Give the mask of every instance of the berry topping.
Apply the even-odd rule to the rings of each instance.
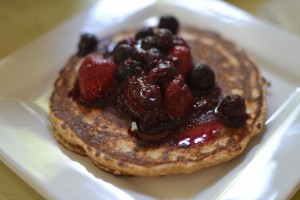
[[[176,46],[184,46],[188,48],[189,48],[188,45],[184,39],[176,35],[174,35],[173,38],[173,45]]]
[[[245,124],[247,118],[246,109],[246,105],[244,99],[239,95],[234,94],[232,95],[226,96],[221,102],[217,109],[217,113],[218,113],[220,118],[225,125],[237,127]]]
[[[134,60],[130,58],[127,59],[118,65],[116,70],[116,74],[115,74],[118,81],[121,82],[125,81],[128,77],[135,75],[135,76],[140,75],[143,73],[142,67],[142,63],[136,60]]]
[[[164,52],[169,51],[173,46],[173,36],[172,32],[168,29],[159,29],[157,33],[155,35],[155,43],[158,49],[159,49]]]
[[[109,89],[112,84],[114,80],[114,76],[116,67],[115,64],[111,61],[106,60],[95,57],[89,56],[84,61],[81,66],[79,70],[79,91],[81,100],[87,103],[93,103],[98,100],[105,95],[105,92]]]
[[[168,60],[164,60],[159,62],[158,61],[158,65],[150,71],[148,75],[151,82],[154,83],[158,84],[162,86],[167,86],[174,78],[178,73],[172,62],[166,61]]]
[[[134,47],[129,45],[130,44],[121,44],[117,45],[113,51],[113,55],[114,61],[118,63],[123,61],[129,57],[130,56],[131,56],[134,50]]]
[[[136,44],[136,40],[135,39],[131,37],[126,37],[128,38],[125,38],[121,40],[117,43],[117,45],[126,44],[128,44],[130,46],[134,46]]]
[[[192,107],[193,103],[193,96],[189,88],[184,81],[183,77],[181,75],[177,75],[169,84],[166,88],[164,94],[164,102],[165,108],[169,116],[173,119],[180,119],[184,117],[188,114]]]
[[[131,76],[133,77],[128,78],[123,92],[123,98],[128,109],[130,114],[134,117],[139,117],[145,110],[142,106],[139,100],[140,92],[144,84],[144,81],[142,77],[138,78],[135,76]]]
[[[167,57],[168,57],[169,60],[173,61],[174,64],[179,73],[185,78],[187,77],[190,71],[193,66],[192,58],[191,55],[190,50],[188,47],[184,46],[174,46],[169,53]]]
[[[144,108],[148,110],[160,107],[162,103],[162,96],[160,88],[160,86],[156,85],[144,84],[144,86],[143,84],[139,93],[139,101],[140,103],[143,107]]]
[[[148,71],[152,69],[157,66],[158,62],[164,58],[164,55],[156,48],[152,48],[148,50],[147,50],[145,54],[144,58],[146,62],[146,66],[145,64],[144,68],[147,72]]]
[[[193,89],[197,91],[201,91],[205,92],[211,90],[215,85],[215,77],[214,73],[210,67],[208,65],[204,64],[199,64],[193,68],[190,72],[189,77],[189,86]]]
[[[153,36],[148,36],[144,38],[141,40],[141,48],[145,50],[147,50],[155,46],[155,40]]]
[[[143,28],[136,33],[135,38],[137,40],[143,38],[147,36],[153,36],[154,34],[154,32],[152,28],[150,27],[145,27]]]
[[[220,125],[238,127],[244,125],[247,118],[245,101],[238,95],[231,95],[222,99],[221,89],[215,82],[215,75],[211,68],[205,64],[194,66],[189,46],[185,40],[177,35],[179,23],[173,16],[167,15],[161,17],[157,28],[145,27],[141,29],[132,37],[128,37],[115,43],[107,39],[98,40],[92,34],[82,34],[79,46],[78,55],[83,56],[87,55],[96,49],[95,53],[102,55],[98,57],[90,56],[85,59],[81,66],[73,88],[69,93],[70,97],[91,105],[105,98],[109,102],[114,106],[119,106],[132,117],[138,128],[137,133],[151,137],[160,138],[165,137],[179,128],[188,129],[192,127],[200,127],[198,122],[211,123],[213,119]]]
[[[174,34],[178,33],[179,23],[176,18],[170,15],[165,15],[160,18],[159,24],[159,28],[164,28],[168,29]]]
[[[96,49],[98,41],[96,37],[93,34],[85,33],[81,35],[80,40],[78,47],[78,53],[76,53],[80,56],[85,56],[92,52],[92,51]]]
[[[139,131],[146,133],[149,135],[153,135],[159,133],[160,133],[160,127],[164,127],[170,119],[168,115],[165,110],[161,109],[152,109],[154,110],[149,110],[142,115],[139,121]]]

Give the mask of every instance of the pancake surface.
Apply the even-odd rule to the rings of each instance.
[[[190,46],[193,58],[197,62],[206,63],[215,71],[216,82],[221,89],[223,95],[238,94],[244,98],[246,103],[248,118],[245,126],[237,128],[218,126],[216,137],[210,142],[185,146],[181,146],[169,140],[153,145],[134,136],[128,132],[132,121],[130,117],[111,105],[96,107],[83,106],[69,96],[69,92],[74,86],[80,65],[83,61],[83,57],[73,56],[60,72],[54,85],[53,91],[49,101],[50,109],[50,118],[53,124],[55,138],[67,148],[79,154],[88,156],[99,168],[117,175],[153,176],[170,174],[189,173],[230,160],[240,154],[245,148],[250,139],[261,132],[264,124],[266,112],[266,82],[255,65],[249,58],[244,51],[239,49],[231,42],[224,39],[214,32],[187,27],[182,27],[179,34],[185,39]],[[126,31],[113,36],[113,40],[117,41],[121,38],[134,34],[134,31]],[[95,52],[93,54],[101,56]]]

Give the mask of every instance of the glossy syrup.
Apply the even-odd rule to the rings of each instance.
[[[216,120],[211,121],[203,123],[195,124],[189,129],[177,134],[173,135],[171,139],[172,139],[175,144],[181,147],[185,147],[193,145],[198,145],[210,143],[214,142],[217,138],[219,134],[219,131],[222,125]]]

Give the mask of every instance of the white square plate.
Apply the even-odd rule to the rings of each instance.
[[[94,5],[91,9],[72,18],[64,24],[11,55],[0,61],[0,159],[46,198],[55,199],[212,199],[287,199],[295,189],[300,180],[300,172],[299,168],[300,156],[297,145],[300,144],[300,118],[299,114],[300,106],[300,90],[295,88],[300,85],[299,53],[300,49],[300,38],[280,30],[260,21],[252,16],[221,1],[199,1],[187,0],[163,1],[103,0]],[[137,177],[117,177],[99,170],[86,158],[78,155],[67,150],[57,143],[53,137],[50,124],[48,120],[48,100],[56,75],[69,57],[76,52],[80,33],[84,31],[94,31],[100,37],[120,30],[130,26],[140,26],[146,23],[155,23],[158,16],[166,13],[175,15],[181,23],[212,30],[218,32],[226,38],[233,41],[248,52],[257,62],[264,75],[271,83],[268,94],[268,121],[264,133],[260,136],[255,137],[241,156],[229,162],[188,175],[175,175],[149,178]]]

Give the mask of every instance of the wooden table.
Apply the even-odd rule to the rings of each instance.
[[[42,0],[29,0],[25,1],[19,0],[13,1],[5,0],[1,0],[0,3],[0,59],[12,53],[17,49],[27,44],[48,31],[54,28],[65,20],[71,17],[78,12],[91,6],[97,0]],[[15,199],[30,200],[43,199],[41,195],[34,190],[11,170],[2,162],[0,162],[0,199]],[[249,1],[239,0],[229,0],[227,1],[255,15],[262,17],[261,10],[258,9],[264,6],[265,0],[253,0]],[[281,26],[288,31],[300,34],[300,30],[295,29],[290,25],[279,23],[273,20],[273,23],[277,23],[278,26]],[[292,198],[292,200],[300,200],[300,189]],[[298,15],[298,20],[300,19]]]

